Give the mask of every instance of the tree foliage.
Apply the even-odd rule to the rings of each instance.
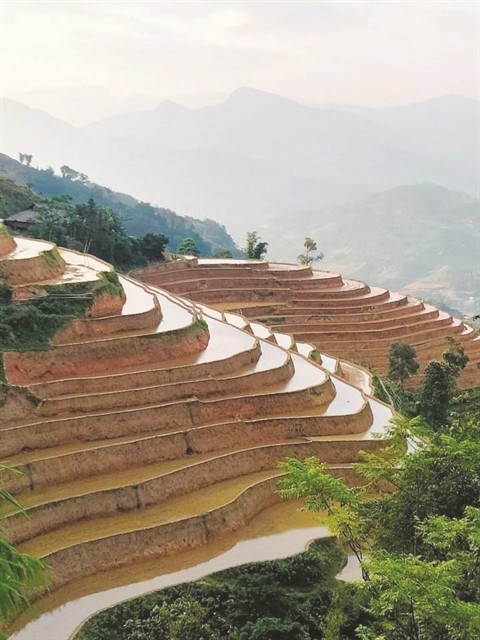
[[[91,197],[86,203],[74,205],[69,197],[57,197],[36,206],[37,214],[29,227],[29,233],[34,236],[54,242],[59,245],[90,253],[123,269],[144,265],[149,261],[162,261],[168,240],[164,235],[150,231],[138,239],[127,234],[120,216],[110,208],[98,205]]]
[[[327,514],[333,531],[349,546],[361,562],[365,582],[355,588],[370,619],[362,621],[358,607],[356,625],[351,626],[352,593],[337,599],[328,616],[325,627],[331,638],[346,638],[408,640],[470,640],[480,634],[480,425],[472,416],[464,415],[439,433],[430,429],[418,418],[413,421],[396,418],[388,434],[390,438],[382,455],[368,454],[356,468],[367,482],[362,488],[349,488],[343,480],[330,475],[327,467],[311,457],[303,462],[291,458],[280,466],[288,474],[280,483],[282,496],[289,498],[305,497],[305,509]],[[405,441],[408,437],[416,439],[416,450],[405,456]],[[389,493],[378,495],[378,489],[390,487]],[[369,557],[367,561],[363,556],[365,547]]]
[[[81,630],[77,640],[172,640],[176,639],[209,640],[223,639],[236,640],[303,640],[322,637],[322,631],[331,603],[336,583],[335,576],[345,559],[345,554],[336,541],[332,538],[316,541],[303,553],[287,559],[250,564],[220,572],[197,582],[174,587],[124,603],[98,614],[88,621]]]
[[[199,250],[192,238],[187,238],[182,241],[177,250],[177,253],[181,255],[189,255],[198,257],[200,254]]]
[[[388,377],[392,380],[398,382],[403,387],[405,380],[416,374],[419,368],[419,365],[416,360],[416,350],[411,345],[403,343],[394,343],[390,345],[388,356]]]
[[[168,238],[168,249],[174,251],[184,238],[189,237],[193,239],[202,255],[211,255],[216,248],[225,248],[231,250],[236,257],[241,255],[224,226],[211,219],[200,220],[189,216],[181,216],[168,209],[154,206],[146,202],[141,202],[126,194],[115,192],[107,188],[89,181],[87,176],[65,165],[67,172],[64,178],[56,174],[52,167],[38,169],[11,161],[14,166],[9,166],[9,162],[4,157],[4,163],[12,176],[32,188],[18,207],[9,197],[2,207],[1,195],[5,193],[5,178],[0,178],[0,209],[4,211],[0,217],[6,217],[42,199],[38,194],[47,199],[69,196],[73,204],[84,204],[92,197],[99,206],[111,208],[119,217],[128,236],[140,237],[151,231]],[[15,185],[18,190],[28,190],[21,185]],[[68,176],[68,169],[75,172]]]
[[[0,622],[7,622],[12,619],[27,607],[29,603],[28,597],[29,591],[36,587],[43,585],[46,581],[46,567],[42,561],[27,554],[20,552],[4,538],[0,536]],[[0,488],[0,514],[4,513],[7,506],[17,511],[23,512],[21,505],[6,491]],[[15,473],[20,473],[13,468],[0,464],[0,474]],[[0,639],[7,638],[0,630]]]
[[[302,264],[310,267],[314,262],[318,261],[323,260],[324,254],[318,251],[317,243],[313,239],[309,237],[305,237],[304,246],[305,252],[297,257],[297,260]]]
[[[19,159],[22,164],[25,163],[26,167],[30,167],[33,156],[32,154],[20,153],[19,154]]]
[[[259,235],[256,231],[247,232],[246,239],[246,245],[243,251],[244,251],[245,257],[248,259],[260,260],[264,258],[267,252],[268,246],[268,242],[263,241]]]

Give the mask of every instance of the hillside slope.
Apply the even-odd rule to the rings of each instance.
[[[311,235],[325,254],[323,265],[373,283],[401,290],[407,290],[424,298],[443,298],[463,309],[473,311],[480,298],[479,281],[480,260],[479,251],[480,241],[479,200],[464,193],[449,190],[434,184],[403,185],[350,204],[322,208],[317,213],[303,215],[301,224],[296,220],[280,217],[262,231],[265,239],[271,241],[269,255],[276,259],[294,260],[301,252],[303,237]],[[282,229],[282,234],[277,234],[277,229]]]
[[[198,217],[207,216],[226,224],[237,241],[250,229],[277,215],[299,216],[329,204],[347,202],[401,184],[431,182],[473,194],[478,186],[479,167],[475,141],[478,137],[478,104],[455,97],[443,97],[415,105],[381,110],[328,106],[311,107],[254,89],[244,88],[236,91],[226,100],[214,106],[191,110],[167,100],[154,109],[115,116],[82,128],[74,127],[47,114],[10,100],[3,100],[3,151],[15,157],[20,151],[33,154],[35,164],[57,166],[66,163],[85,172],[96,182]]]
[[[192,237],[202,254],[209,255],[217,248],[230,250],[234,253],[238,251],[234,242],[223,226],[212,220],[199,220],[191,217],[181,216],[170,210],[152,206],[147,203],[141,202],[126,194],[116,192],[94,183],[84,184],[77,180],[73,180],[55,175],[52,170],[39,170],[22,164],[4,154],[0,154],[0,217],[7,217],[31,203],[36,194],[48,198],[64,195],[70,196],[75,204],[84,203],[92,196],[98,204],[110,207],[122,215],[127,233],[138,237],[152,230],[164,234],[170,239],[169,247],[173,252],[186,237]],[[24,186],[29,186],[34,193]]]

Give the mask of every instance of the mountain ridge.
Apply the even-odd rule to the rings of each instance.
[[[148,203],[142,202],[127,194],[118,192],[91,182],[85,184],[77,180],[71,180],[54,174],[52,170],[39,170],[22,164],[4,154],[0,154],[0,193],[3,197],[1,203],[4,217],[16,212],[13,202],[17,202],[20,207],[28,206],[34,198],[30,198],[23,188],[16,201],[4,195],[11,190],[9,185],[5,184],[5,180],[9,180],[18,185],[32,189],[37,199],[66,195],[72,198],[73,204],[82,204],[92,197],[99,205],[111,207],[121,215],[127,232],[135,236],[143,235],[151,230],[166,235],[170,239],[169,246],[170,250],[175,251],[181,241],[188,237],[192,238],[202,253],[208,254],[217,249],[228,249],[238,256],[239,252],[233,240],[224,227],[212,220],[199,220],[190,216],[180,216],[167,208],[154,207]]]

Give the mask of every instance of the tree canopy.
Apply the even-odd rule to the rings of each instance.
[[[180,244],[177,250],[177,253],[183,255],[199,256],[200,254],[199,250],[197,246],[192,238],[185,238]]]
[[[416,350],[411,345],[403,343],[394,343],[390,345],[388,356],[388,377],[392,380],[399,383],[403,387],[405,380],[417,373],[419,366],[416,360]]]
[[[323,260],[324,254],[318,251],[317,243],[313,239],[309,237],[305,237],[304,246],[305,252],[299,255],[297,259],[302,264],[310,267],[314,262],[318,261]]]
[[[336,634],[329,637],[368,640],[382,638],[396,640],[469,640],[480,635],[480,452],[480,424],[467,413],[436,432],[419,419],[393,419],[385,449],[381,455],[367,454],[355,468],[366,482],[361,488],[349,488],[343,479],[330,475],[328,466],[313,458],[302,461],[290,459],[280,465],[287,474],[280,482],[281,494],[287,498],[304,498],[307,511],[327,513],[329,526],[338,538],[350,547],[361,563],[364,581],[337,598],[325,627]],[[405,438],[415,438],[416,450],[406,455]],[[353,606],[359,596],[368,619]]]
[[[120,216],[110,208],[97,204],[92,197],[86,203],[74,205],[69,197],[57,197],[36,206],[37,215],[29,227],[29,233],[36,237],[52,241],[59,245],[90,253],[122,269],[145,265],[149,261],[162,261],[168,240],[164,235],[150,231],[138,239],[127,234]]]
[[[268,246],[268,242],[262,241],[259,235],[256,231],[247,232],[246,239],[246,245],[243,251],[244,251],[245,257],[248,259],[260,260],[264,258],[267,252]]]

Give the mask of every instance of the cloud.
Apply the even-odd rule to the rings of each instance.
[[[6,94],[44,87],[99,84],[108,89],[125,93],[152,92],[160,98],[180,93],[228,92],[238,86],[247,85],[310,102],[351,102],[363,104],[381,104],[407,102],[447,93],[478,94],[479,58],[479,4],[460,0],[449,2],[419,2],[407,0],[398,2],[227,2],[70,2],[59,0],[53,2],[2,2],[2,91]]]

